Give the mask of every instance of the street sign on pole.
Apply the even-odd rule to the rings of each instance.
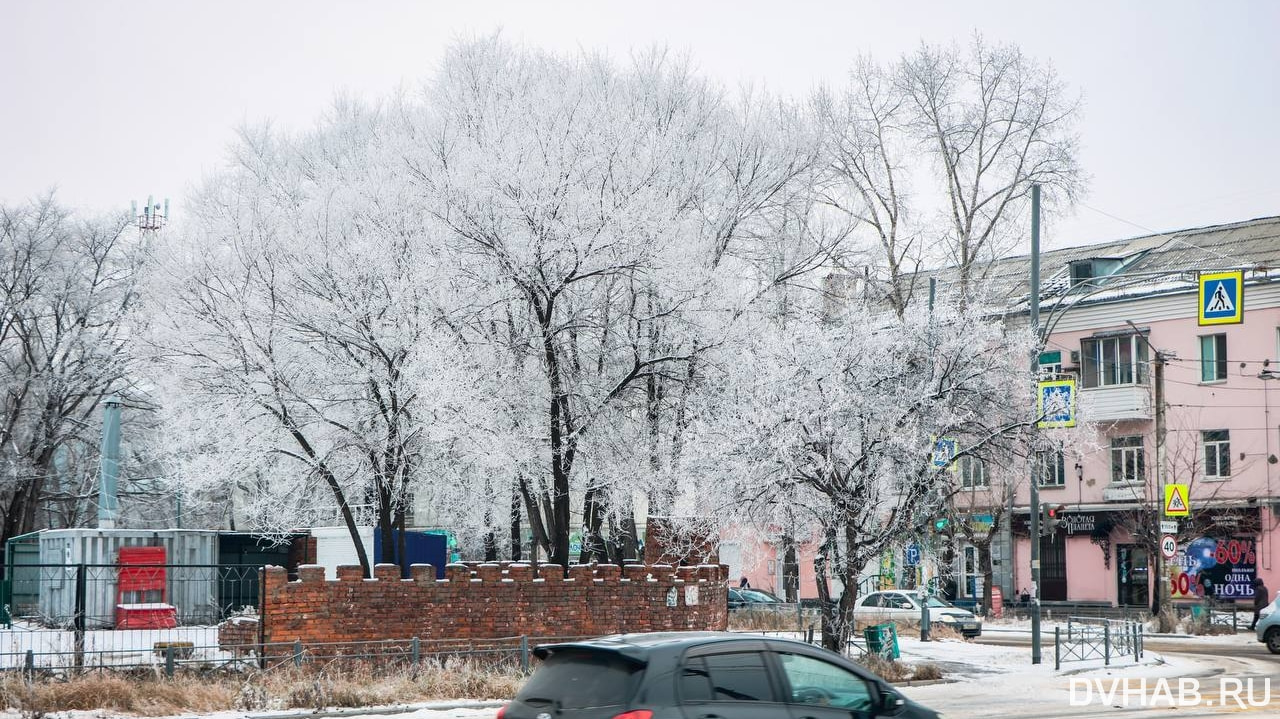
[[[1039,416],[1037,426],[1041,428],[1057,428],[1072,427],[1076,426],[1075,409],[1076,385],[1073,379],[1044,381],[1038,383],[1038,403],[1037,412]]]
[[[1243,323],[1243,271],[1230,272],[1202,273],[1199,277],[1199,303],[1198,324],[1202,326],[1210,325]]]
[[[1176,534],[1178,531],[1178,522],[1175,520],[1160,520],[1160,532],[1163,534]]]
[[[1174,517],[1185,517],[1190,515],[1190,506],[1188,494],[1188,486],[1183,484],[1165,484],[1164,511],[1165,516]]]
[[[1167,560],[1171,560],[1175,558],[1177,551],[1177,546],[1176,539],[1170,535],[1164,535],[1161,539],[1160,549],[1162,557]]]

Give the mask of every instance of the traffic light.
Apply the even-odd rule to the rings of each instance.
[[[1044,503],[1041,508],[1040,532],[1042,536],[1050,536],[1056,533],[1063,521],[1063,513],[1066,509],[1065,505]]]

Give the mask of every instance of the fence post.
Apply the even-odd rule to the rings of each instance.
[[[165,673],[166,677],[171,679],[174,675],[175,659],[175,647],[171,645],[165,647]]]
[[[1134,654],[1135,662],[1136,663],[1140,661],[1140,653],[1138,636],[1140,632],[1140,625],[1135,622],[1132,626],[1132,646]]]
[[[1103,625],[1104,633],[1104,666],[1109,666],[1111,654],[1110,622],[1105,620]]]
[[[522,673],[528,674],[530,668],[529,649],[527,636],[523,635],[520,638],[520,661]]]
[[[25,653],[24,667],[27,680],[29,682],[33,681],[34,677],[34,653],[32,649],[27,649]]]
[[[295,640],[293,645],[294,653],[294,661],[295,667],[302,667],[302,644],[300,640]]]
[[[74,665],[77,672],[83,668],[84,660],[84,647],[86,623],[86,565],[82,563],[77,566],[74,593],[74,618],[73,622],[74,638]]]
[[[412,638],[411,646],[412,662],[415,668],[420,664],[421,658],[420,641],[419,637],[416,636]]]
[[[1060,637],[1061,627],[1055,625],[1054,630],[1054,645],[1055,667],[1055,671],[1060,670],[1061,655],[1060,644]]]

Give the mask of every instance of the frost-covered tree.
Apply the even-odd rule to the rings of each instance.
[[[750,342],[735,349],[733,372],[725,377],[723,392],[704,408],[693,428],[700,451],[697,466],[699,502],[711,502],[725,514],[741,521],[780,522],[784,510],[808,520],[820,545],[816,562],[819,595],[824,604],[824,644],[839,648],[852,633],[858,576],[871,559],[914,528],[924,504],[950,492],[950,473],[932,464],[933,439],[968,430],[1015,397],[1026,394],[1022,353],[992,350],[1023,344],[1006,336],[999,325],[970,314],[952,311],[868,314],[837,324],[826,319],[812,299],[802,310],[798,299],[785,324],[770,316],[759,317]],[[973,452],[1018,428],[1012,424],[976,434],[969,446]],[[837,602],[830,602],[828,578],[837,579],[845,588]]]
[[[100,421],[96,415],[103,399],[116,392],[131,397],[130,369],[134,359],[130,339],[137,328],[138,285],[144,254],[141,240],[125,215],[80,218],[49,195],[28,203],[0,208],[0,491],[3,524],[0,541],[44,526],[83,522],[91,515],[97,465]]]
[[[357,522],[375,522],[383,534],[383,562],[397,555],[392,529],[402,527],[414,481],[444,458],[476,449],[455,446],[453,416],[478,386],[462,328],[468,310],[455,303],[455,277],[437,260],[438,246],[392,170],[395,158],[382,157],[379,111],[353,103],[340,103],[316,132],[294,137],[266,129],[245,132],[236,150],[236,167],[211,181],[195,202],[186,242],[166,253],[158,267],[155,341],[175,375],[166,407],[185,434],[173,443],[172,471],[187,487],[241,486],[249,500],[250,529],[274,535],[336,514],[356,538]],[[361,562],[368,571],[369,560],[356,540]]]

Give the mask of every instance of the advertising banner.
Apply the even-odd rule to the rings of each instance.
[[[1252,600],[1254,593],[1252,581],[1257,574],[1255,538],[1241,537],[1219,539],[1203,537],[1190,542],[1170,565],[1171,592],[1174,599],[1197,599],[1209,595],[1218,600]]]

